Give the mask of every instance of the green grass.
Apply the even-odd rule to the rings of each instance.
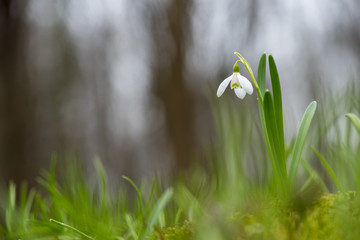
[[[272,91],[266,89],[266,54],[260,58],[257,77],[261,99],[253,106],[248,96],[243,103],[229,94],[220,99],[210,98],[217,135],[205,148],[206,167],[197,163],[183,176],[173,181],[170,187],[158,178],[143,179],[137,183],[124,175],[122,182],[116,184],[116,189],[108,183],[106,172],[99,159],[94,159],[93,165],[97,173],[97,184],[88,181],[77,159],[60,159],[63,164],[59,166],[57,157],[53,156],[51,170],[42,172],[38,180],[39,186],[35,189],[29,189],[25,183],[19,187],[11,183],[1,191],[0,206],[0,239],[40,239],[47,240],[86,239],[124,240],[137,239],[165,240],[199,239],[360,239],[360,227],[360,149],[359,118],[360,108],[359,85],[352,82],[344,93],[328,94],[330,90],[319,88],[314,99],[319,103],[311,102],[305,112],[296,136],[288,136],[284,128],[280,81],[274,59],[270,56],[269,63]],[[245,68],[252,72],[249,64]]]

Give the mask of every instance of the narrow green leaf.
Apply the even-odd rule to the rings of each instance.
[[[329,191],[323,180],[319,175],[316,170],[314,170],[310,164],[306,161],[303,158],[301,161],[302,166],[309,175],[310,178],[316,182],[321,185],[321,186],[325,192],[329,192]],[[300,188],[299,193],[301,192],[301,189]]]
[[[125,176],[122,176],[122,178],[129,182],[132,185],[135,190],[136,191],[139,205],[139,209],[141,218],[142,223],[143,221],[143,209],[142,198],[141,193],[139,189],[133,181],[129,178]]]
[[[25,183],[24,182],[21,186],[20,198],[21,210],[21,215],[23,219],[29,219],[30,213],[31,215],[31,210],[35,196],[36,193],[34,189],[30,189],[29,194],[28,191],[27,184]]]
[[[299,193],[301,193],[305,191],[310,185],[313,181],[314,179],[313,180],[313,175],[309,175],[307,179],[303,185],[301,187],[299,191]]]
[[[101,204],[104,206],[102,207],[106,206],[106,204],[108,200],[108,191],[107,186],[108,186],[106,173],[105,170],[105,169],[101,162],[100,158],[97,157],[93,159],[94,163],[94,164],[99,181],[100,185],[99,188],[101,199],[100,197]]]
[[[81,236],[87,239],[94,240],[95,240],[94,238],[82,232],[74,227],[59,221],[52,219],[49,220],[49,221],[61,226],[68,229],[73,231],[80,235]]]
[[[125,220],[130,232],[134,239],[138,239],[138,236],[135,230],[134,223],[133,219],[132,218],[129,214],[125,214]]]
[[[16,197],[16,187],[15,183],[11,182],[10,182],[8,194],[8,206],[6,210],[5,219],[6,227],[10,235],[11,237],[13,233],[13,231],[12,227],[15,213]]]
[[[290,143],[287,147],[286,149],[285,147],[285,160],[287,161],[289,157],[293,151],[295,140],[296,139],[292,139]]]
[[[178,210],[175,217],[175,222],[174,220],[175,225],[179,224],[180,222],[180,218],[183,212],[182,208],[178,208]]]
[[[266,91],[264,95],[264,106],[263,111],[266,134],[269,146],[269,155],[273,169],[275,175],[277,176],[281,173],[280,172],[278,165],[275,159],[273,135],[271,124],[271,119],[270,121],[271,114],[270,112],[272,108],[272,97],[270,92]]]
[[[155,224],[157,221],[159,217],[159,216],[171,198],[173,194],[173,190],[170,188],[171,189],[167,189],[162,195],[154,207],[151,213],[150,214],[149,219],[147,223],[147,227],[144,233],[143,235],[142,233],[141,239],[143,240],[147,239],[152,232]]]
[[[269,136],[267,132],[266,124],[264,114],[264,109],[263,104],[262,104],[260,99],[258,97],[258,105],[260,121],[263,135],[266,147],[269,157],[273,170],[273,175],[278,175],[278,171],[276,165],[274,154],[270,143]],[[266,88],[266,53],[263,53],[259,61],[258,70],[258,76],[257,74],[259,87],[262,95],[264,97],[265,92]]]
[[[310,103],[305,112],[302,119],[298,132],[295,142],[294,150],[291,163],[289,172],[289,176],[291,187],[294,187],[297,170],[299,165],[302,152],[305,141],[311,122],[316,110],[317,105],[318,104],[314,101]]]
[[[204,206],[200,203],[198,198],[194,196],[184,184],[180,184],[177,188],[177,194],[178,196],[176,200],[177,204],[179,204],[180,208],[184,209],[185,212],[189,221],[193,221],[194,219],[204,215]]]
[[[277,180],[280,184],[281,190],[284,194],[287,190],[288,182],[286,170],[286,164],[283,158],[281,146],[278,134],[275,115],[273,102],[272,98],[271,93],[267,90],[264,95],[264,112],[265,122],[270,144],[274,158],[274,162],[272,163],[273,167],[276,172],[275,173]]]
[[[151,189],[149,196],[146,201],[143,212],[145,213],[149,211],[149,209],[153,207],[152,204],[154,200],[155,202],[156,198],[155,193],[157,189],[157,183],[155,179],[154,178]]]
[[[284,134],[283,119],[282,102],[282,98],[280,82],[278,73],[276,65],[274,59],[271,54],[270,56],[269,54],[269,66],[271,81],[273,96],[273,101],[276,120],[277,129],[280,143],[281,150],[280,155],[281,153],[281,158],[285,160],[285,151]]]
[[[258,83],[262,96],[264,96],[266,88],[266,53],[263,53],[260,59],[258,67],[258,72],[257,77]]]
[[[360,120],[356,115],[352,113],[349,113],[345,115],[346,117],[350,119],[354,127],[355,127],[359,134],[360,134]]]
[[[16,187],[15,183],[11,181],[9,185],[9,196],[8,194],[9,204],[8,202],[9,206],[8,209],[13,212],[15,211],[16,199]]]
[[[338,180],[334,172],[328,163],[325,159],[320,152],[319,152],[314,148],[312,146],[312,149],[319,159],[329,174],[332,179],[335,183],[339,189],[340,191],[344,192],[344,189]]]
[[[265,119],[264,112],[264,108],[259,98],[258,101],[258,105],[260,121],[264,139],[266,148],[268,153],[269,157],[274,173],[275,174],[277,174],[277,169],[275,169],[275,161],[274,154],[272,150],[269,138],[267,131]]]

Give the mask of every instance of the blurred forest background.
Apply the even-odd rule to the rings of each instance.
[[[333,1],[227,0],[52,0],[0,0],[0,167],[1,181],[13,180],[18,183],[25,179],[33,183],[41,168],[48,169],[53,152],[63,157],[73,156],[92,166],[91,159],[95,156],[100,156],[112,180],[116,180],[124,174],[131,177],[144,176],[155,170],[167,175],[173,172],[187,170],[195,154],[214,137],[214,125],[208,96],[215,96],[217,85],[231,73],[236,51],[240,52],[250,63],[256,73],[259,58],[264,51],[274,55],[282,81],[284,110],[290,135],[298,125],[304,110],[309,101],[314,99],[319,88],[330,89],[329,93],[343,91],[348,81],[357,77],[360,64],[360,0]],[[245,103],[256,105],[255,96],[245,98]],[[241,67],[242,74],[248,76],[245,69]]]

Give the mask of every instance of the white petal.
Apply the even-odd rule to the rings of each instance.
[[[238,76],[236,72],[235,71],[232,75],[231,84],[230,82],[231,88],[232,89],[233,89],[237,87],[240,87],[240,83],[238,79]]]
[[[246,93],[246,91],[244,89],[240,88],[235,88],[234,90],[236,95],[238,98],[243,99],[245,97]]]
[[[226,79],[222,81],[218,88],[217,93],[217,97],[219,97],[223,94],[226,89],[226,88],[230,82],[232,78],[232,75],[226,78]]]
[[[241,87],[245,90],[247,94],[251,95],[253,92],[253,87],[249,80],[245,77],[241,75],[239,74],[241,73],[238,73],[238,77]]]

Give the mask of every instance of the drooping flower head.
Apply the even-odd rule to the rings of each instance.
[[[223,94],[230,82],[230,85],[231,89],[234,89],[235,93],[238,98],[243,99],[246,95],[247,94],[251,95],[253,92],[253,88],[249,80],[240,74],[239,69],[237,62],[236,62],[233,67],[233,74],[228,77],[224,80],[221,83],[218,88],[217,92],[217,96],[219,97]]]

